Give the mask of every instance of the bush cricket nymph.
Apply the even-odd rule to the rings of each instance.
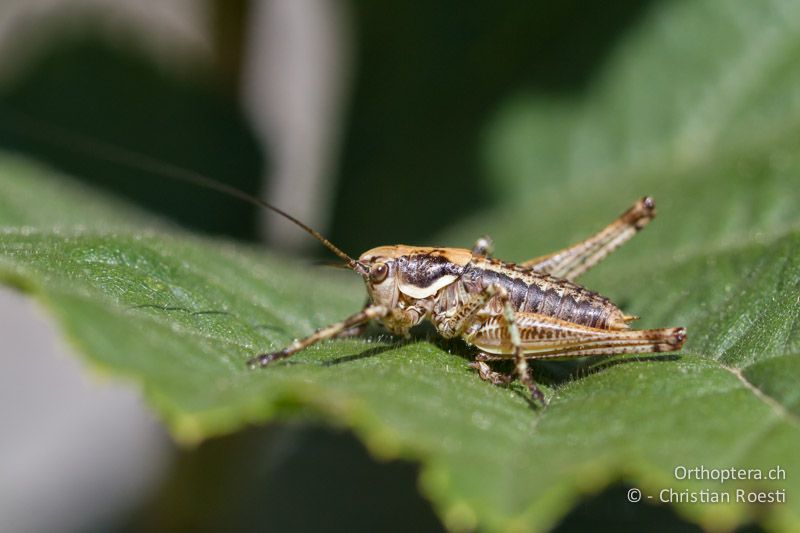
[[[517,378],[528,388],[533,398],[544,402],[544,397],[532,377],[527,360],[635,353],[677,352],[687,336],[683,327],[641,330],[630,329],[629,323],[638,317],[626,315],[608,299],[577,284],[574,280],[598,263],[649,223],[656,216],[653,198],[644,197],[598,233],[565,249],[518,264],[503,262],[491,257],[491,240],[487,237],[480,238],[472,249],[421,247],[403,245],[381,246],[365,252],[355,261],[315,231],[269,204],[260,204],[288,218],[310,233],[341,258],[364,279],[370,300],[362,310],[339,322],[320,329],[280,350],[251,358],[247,363],[253,368],[263,367],[292,355],[320,341],[360,331],[371,321],[376,320],[391,333],[405,337],[411,328],[425,320],[431,321],[437,332],[446,338],[458,337],[481,351],[471,365],[481,378],[496,384],[507,384]],[[503,374],[492,370],[489,361],[514,360],[513,374]]]
[[[482,236],[471,249],[423,247],[400,245],[375,247],[354,260],[316,231],[277,207],[217,180],[122,148],[83,138],[70,142],[63,141],[64,134],[51,136],[52,130],[31,122],[29,134],[109,160],[217,191],[279,214],[310,234],[344,261],[347,267],[364,278],[369,299],[362,310],[339,322],[320,329],[280,350],[249,358],[248,366],[258,368],[289,357],[317,342],[361,332],[371,320],[377,321],[393,334],[404,336],[416,325],[428,319],[444,338],[459,337],[480,351],[471,365],[481,378],[496,384],[507,384],[518,378],[529,390],[533,398],[545,401],[527,366],[527,360],[635,353],[679,351],[687,337],[684,327],[638,330],[630,329],[629,323],[638,317],[626,315],[608,299],[577,284],[574,280],[597,264],[648,224],[656,216],[653,198],[644,197],[598,233],[565,249],[518,264],[499,261],[491,257],[491,239]],[[496,360],[513,360],[515,369],[510,375],[493,371],[488,363]]]

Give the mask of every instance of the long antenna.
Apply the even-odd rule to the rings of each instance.
[[[79,133],[69,132],[13,111],[4,109],[2,115],[11,115],[18,129],[42,141],[52,144],[57,144],[90,156],[121,164],[219,192],[256,206],[268,209],[287,219],[311,235],[331,251],[346,262],[349,268],[361,274],[366,274],[366,267],[348,255],[315,230],[279,208],[267,202],[229,185],[199,173],[154,158],[147,155],[126,149]]]

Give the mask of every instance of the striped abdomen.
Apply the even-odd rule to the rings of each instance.
[[[505,264],[490,259],[468,266],[462,279],[476,290],[497,283],[507,291],[514,309],[519,312],[539,313],[581,325],[605,329],[626,327],[623,313],[606,298],[572,282],[509,264]]]

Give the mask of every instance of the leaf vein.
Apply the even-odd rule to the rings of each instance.
[[[774,398],[767,394],[746,378],[743,374],[741,369],[724,365],[721,365],[721,367],[731,373],[751,392],[774,411],[778,417],[786,420],[796,426],[800,427],[800,417],[794,414]]]

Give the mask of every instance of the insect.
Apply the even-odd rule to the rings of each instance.
[[[481,378],[495,384],[507,384],[518,378],[529,390],[533,398],[544,403],[544,396],[531,375],[527,360],[618,354],[679,351],[686,338],[685,327],[641,330],[630,329],[629,323],[639,317],[626,315],[608,299],[573,282],[647,225],[656,216],[653,198],[644,197],[598,233],[561,251],[516,264],[491,258],[492,244],[488,237],[479,238],[472,249],[423,247],[400,245],[375,247],[354,260],[315,231],[272,206],[267,206],[298,224],[346,262],[347,266],[364,278],[369,298],[365,308],[346,319],[318,330],[280,350],[251,358],[247,363],[253,368],[264,367],[289,357],[320,341],[359,331],[375,319],[393,334],[406,336],[411,328],[428,319],[444,338],[458,337],[481,350],[472,365]],[[492,370],[489,361],[514,360],[513,374],[503,374]]]
[[[644,197],[598,233],[565,249],[518,264],[500,261],[491,257],[492,243],[488,237],[479,238],[472,249],[421,247],[398,245],[373,248],[354,260],[316,231],[280,209],[231,186],[194,172],[93,139],[73,137],[66,143],[64,133],[27,119],[29,135],[91,155],[220,192],[281,215],[300,227],[345,261],[346,266],[364,278],[369,298],[363,309],[340,322],[324,327],[278,351],[258,355],[248,360],[250,368],[264,367],[287,358],[320,341],[359,333],[372,321],[378,321],[391,333],[404,336],[415,326],[428,319],[444,338],[459,337],[480,351],[471,365],[482,379],[495,384],[508,384],[518,378],[529,390],[532,398],[544,403],[544,397],[531,375],[527,360],[635,353],[677,352],[685,342],[686,332],[684,327],[639,330],[630,329],[629,323],[639,317],[626,315],[608,299],[575,283],[575,279],[597,264],[648,224],[656,216],[653,198]],[[493,370],[488,363],[499,360],[514,360],[514,372],[505,374]]]

